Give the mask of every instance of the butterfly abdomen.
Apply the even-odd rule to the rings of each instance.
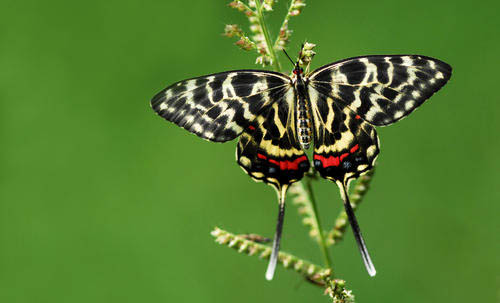
[[[309,100],[306,95],[305,87],[299,84],[297,87],[298,94],[297,99],[297,134],[298,140],[301,146],[304,150],[309,149],[311,143],[312,129],[309,105]]]
[[[303,99],[299,98],[297,109],[297,121],[298,125],[297,129],[299,142],[303,149],[309,149],[311,141],[311,122],[309,114],[308,104]]]

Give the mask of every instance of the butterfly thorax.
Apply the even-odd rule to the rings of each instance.
[[[297,128],[296,128],[298,140],[300,144],[303,149],[309,149],[311,142],[311,119],[309,105],[309,99],[306,84],[302,76],[302,72],[301,70],[296,73],[295,90],[296,90],[297,102],[296,107],[297,113],[296,118],[297,124]]]

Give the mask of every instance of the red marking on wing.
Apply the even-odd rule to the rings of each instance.
[[[280,166],[280,162],[276,160],[272,159],[269,159],[268,161],[273,164]]]
[[[253,130],[251,131],[255,130],[255,127],[251,125],[247,127],[249,128],[247,129]]]
[[[266,156],[261,154],[257,154],[257,157],[261,159],[268,160],[269,163],[279,166],[280,170],[298,170],[299,168],[299,164],[303,162],[303,161],[307,161],[307,157],[304,155],[300,157],[299,157],[292,161],[288,160],[284,160],[280,161],[273,159],[267,159],[267,157]]]
[[[315,154],[314,157],[315,160],[320,160],[323,165],[323,167],[337,166],[340,164],[340,160],[338,156],[337,157],[333,156],[326,157],[319,155]]]
[[[339,166],[342,161],[350,154],[352,154],[358,150],[359,149],[359,145],[357,144],[354,146],[349,150],[351,152],[346,152],[339,156],[335,156],[331,155],[327,157],[325,157],[321,155],[315,154],[314,156],[314,160],[318,160],[321,161],[322,165],[324,168],[334,166]]]
[[[307,157],[304,155],[292,161],[287,161],[289,160],[284,161],[280,161],[280,169],[282,169],[281,167],[281,163],[285,161],[286,169],[293,170],[298,170],[298,165],[303,162],[306,161],[307,161]]]
[[[342,162],[349,154],[350,153],[345,153],[340,156],[340,161]]]
[[[360,119],[361,118],[360,115],[356,115],[355,118],[356,119]]]

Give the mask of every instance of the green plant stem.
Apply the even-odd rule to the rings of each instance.
[[[324,258],[325,265],[327,268],[331,268],[331,262],[327,247],[326,241],[324,236],[323,231],[318,214],[317,208],[314,195],[312,189],[311,178],[307,177],[305,183],[306,183],[305,187],[313,212],[313,217],[314,223],[318,228],[318,242]],[[262,6],[260,0],[255,0],[256,6],[257,14],[266,42],[268,51],[273,63],[275,71],[281,72],[281,66],[277,58],[272,41],[271,41],[267,26],[263,17],[262,10]],[[292,6],[290,5],[289,11],[287,14],[287,18],[289,14]],[[302,187],[304,184],[299,181]]]
[[[227,246],[236,250],[240,253],[244,253],[251,256],[257,256],[264,259],[269,259],[272,250],[271,247],[246,239],[240,235],[236,235],[222,229],[215,227],[211,234],[219,244]],[[330,270],[327,269],[288,253],[280,251],[278,261],[283,267],[294,270],[312,282],[316,282],[315,284],[320,285],[325,283],[325,279],[330,276]]]
[[[289,7],[286,15],[283,22],[282,23],[281,27],[280,25],[280,31],[284,26],[287,22],[288,22],[290,18],[290,14],[292,10],[293,4],[292,6],[293,2],[293,0]],[[278,45],[279,38],[278,40],[277,38],[274,44],[274,47],[277,47]]]
[[[242,1],[240,1],[241,4],[246,10],[251,12],[252,11],[253,11],[251,8]]]
[[[332,269],[330,257],[328,251],[326,242],[320,220],[313,191],[312,186],[311,178],[307,176],[305,178],[305,187],[311,206],[312,211],[313,209],[313,219],[318,229],[318,242],[323,255],[326,267]],[[303,184],[300,185],[304,186]]]
[[[267,27],[266,23],[265,23],[262,11],[262,6],[260,0],[255,0],[256,6],[257,11],[256,11],[262,30],[264,36],[266,41],[266,45],[274,67],[275,71],[280,72],[281,72],[281,66],[278,60],[277,61],[277,56],[274,50],[272,41],[271,40]]]
[[[325,265],[327,268],[331,268],[331,262],[330,257],[328,253],[327,246],[319,218],[311,183],[311,178],[306,177],[306,183],[305,187],[313,212],[313,217],[314,223],[318,228],[318,242],[324,258]],[[275,71],[281,72],[281,66],[278,60],[275,52],[273,43],[271,41],[267,26],[263,17],[262,10],[262,6],[260,0],[256,0],[256,11],[266,42],[268,51],[273,63]],[[287,18],[289,13],[292,6],[291,5],[287,14]],[[299,181],[302,187],[304,184]]]

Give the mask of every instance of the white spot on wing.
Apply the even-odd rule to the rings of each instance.
[[[165,96],[166,100],[170,100],[168,99],[172,98],[173,92],[172,94],[172,90],[167,90]]]
[[[251,163],[250,159],[249,159],[246,157],[242,156],[241,158],[240,156],[239,162],[244,166],[249,167]]]
[[[366,71],[365,76],[362,82],[360,83],[365,84],[366,84],[368,79],[372,78],[373,79],[377,79],[378,70],[375,64],[369,62],[367,58],[361,58],[359,61],[365,64],[366,68]]]
[[[402,57],[401,57],[403,61],[402,65],[405,66],[412,66],[413,64],[413,60],[408,56],[404,56]]]
[[[364,164],[358,166],[358,171],[362,171],[368,168],[368,165]]]
[[[354,102],[351,103],[351,106],[355,109],[361,107],[362,102],[361,104],[360,93],[360,89],[359,89],[355,91],[354,92]]]
[[[390,62],[390,57],[384,57],[385,61],[387,62],[389,66],[387,72],[388,77],[389,81],[388,80],[387,86],[390,86],[393,80],[394,74],[394,67],[391,61]]]
[[[191,127],[191,128],[194,132],[201,133],[202,133],[203,129],[201,125],[198,123],[194,123]]]
[[[187,125],[191,124],[193,122],[194,118],[194,116],[192,115],[188,115],[184,117],[184,123]]]
[[[374,145],[372,145],[368,147],[366,151],[368,157],[371,158],[376,152],[376,146]]]
[[[408,100],[405,104],[405,110],[407,111],[411,110],[414,106],[415,105],[415,101],[411,100]]]
[[[208,81],[205,87],[207,93],[207,97],[210,102],[210,103],[214,104],[214,101],[212,97],[213,90],[211,86],[209,84],[214,81],[215,77],[214,76],[211,76],[207,77],[207,79]]]
[[[232,96],[236,96],[236,94],[233,86],[231,82],[233,77],[237,74],[235,73],[230,73],[224,81],[222,85],[222,90],[223,96],[224,98],[228,98]],[[228,93],[228,90],[231,96],[228,96],[227,91]]]
[[[373,106],[372,106],[366,114],[366,118],[368,121],[372,121],[376,113],[378,113],[380,111],[377,107]]]
[[[260,179],[264,177],[264,174],[260,172],[251,172],[251,176],[255,178]],[[248,164],[248,165],[245,166],[250,166],[249,164],[250,164],[249,162]]]
[[[191,90],[195,89],[196,87],[196,80],[194,79],[192,80],[190,80],[186,82],[186,90],[190,91]]]
[[[203,135],[205,138],[212,139],[214,138],[214,134],[212,132],[206,131],[208,132],[203,133]]]

